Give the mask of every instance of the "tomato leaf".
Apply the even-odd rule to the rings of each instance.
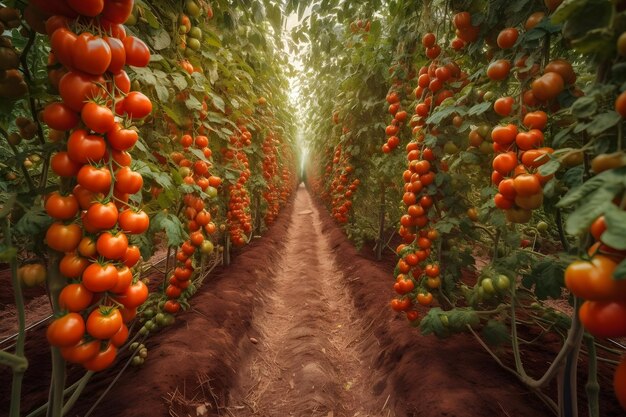
[[[539,173],[543,176],[547,176],[553,174],[558,171],[561,165],[559,161],[555,159],[551,159],[550,161],[539,167]]]
[[[618,265],[613,274],[614,279],[621,280],[622,280],[626,279],[626,259],[625,259]]]
[[[485,112],[491,108],[492,107],[492,103],[487,101],[473,106],[468,110],[467,114],[470,116],[479,115]]]
[[[500,321],[496,320],[489,320],[486,324],[481,331],[481,335],[484,341],[488,344],[492,346],[500,346],[506,343],[510,340],[510,336],[508,327]]]
[[[589,124],[587,128],[587,131],[590,135],[595,136],[616,125],[621,121],[621,116],[615,111],[611,110],[611,111],[597,115]]]
[[[522,276],[522,285],[526,288],[533,290],[538,299],[543,300],[550,298],[557,299],[561,297],[562,288],[564,287],[564,273],[567,263],[562,260],[553,258],[540,261],[533,265],[530,271]]]
[[[157,231],[164,231],[167,237],[168,242],[168,246],[180,246],[184,241],[184,228],[179,218],[171,213],[167,213],[164,211],[160,211],[150,220],[150,231],[153,233]]]
[[[557,205],[557,207],[561,208],[570,206],[586,198],[590,194],[596,190],[603,187],[611,187],[618,190],[622,185],[623,179],[626,174],[626,167],[622,167],[622,168],[605,171],[588,180],[580,186],[572,190],[565,195]],[[607,200],[612,200],[612,197]]]
[[[590,117],[595,114],[598,108],[598,104],[594,96],[584,96],[579,98],[572,104],[571,109],[572,115],[578,118],[586,118]]]
[[[52,220],[41,206],[35,205],[30,207],[16,223],[14,227],[14,231],[16,235],[25,236],[32,236],[41,234],[52,224]]]

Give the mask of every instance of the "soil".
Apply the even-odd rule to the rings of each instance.
[[[91,416],[199,416],[272,417],[295,416],[347,417],[359,416],[402,417],[547,416],[551,414],[538,398],[494,362],[470,335],[461,334],[445,340],[422,335],[388,307],[393,279],[388,265],[393,254],[380,263],[373,262],[371,251],[359,254],[324,209],[313,202],[305,189],[300,188],[293,203],[286,207],[265,236],[254,241],[234,257],[232,265],[218,268],[192,301],[192,309],[180,314],[172,327],[149,338],[147,344],[149,355],[142,368],[129,368]],[[41,332],[28,339],[27,352],[31,365],[27,373],[23,399],[25,412],[46,400],[49,376],[49,352],[43,348],[45,336]],[[111,370],[97,375],[70,416],[83,416],[116,373]],[[538,375],[553,357],[558,340],[525,353],[531,375]],[[620,415],[604,379],[601,416],[607,417]],[[0,374],[0,410],[8,410],[8,372]],[[79,377],[79,369],[71,369],[70,382]]]

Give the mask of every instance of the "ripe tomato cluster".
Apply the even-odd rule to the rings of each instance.
[[[349,213],[352,206],[352,199],[360,184],[360,180],[357,178],[351,181],[349,178],[355,169],[349,163],[350,156],[348,152],[342,151],[341,145],[338,145],[335,151],[333,161],[334,170],[332,170],[332,180],[330,188],[331,209],[331,213],[337,222],[346,224],[349,220]]]
[[[49,61],[52,67],[49,79],[60,93],[61,101],[48,104],[42,113],[43,120],[52,130],[64,132],[63,149],[51,158],[51,168],[65,183],[74,187],[71,193],[52,192],[45,198],[46,213],[55,220],[46,232],[46,243],[53,250],[64,253],[59,265],[61,275],[71,282],[60,291],[58,306],[62,313],[53,320],[47,330],[48,341],[61,349],[61,353],[67,361],[80,364],[89,370],[98,371],[110,366],[115,358],[117,350],[128,338],[128,330],[125,324],[136,315],[136,309],[148,298],[148,289],[143,282],[134,278],[132,269],[141,257],[138,247],[129,243],[129,237],[143,233],[148,229],[149,219],[145,211],[131,206],[130,197],[142,190],[143,177],[131,168],[132,159],[129,152],[138,140],[138,132],[129,126],[133,121],[146,117],[153,109],[150,100],[138,91],[130,92],[130,81],[124,69],[125,65],[146,66],[151,55],[144,42],[132,36],[127,36],[123,24],[132,9],[132,1],[82,2],[69,0],[52,2],[34,2],[44,13],[53,14],[46,21],[45,28],[52,46]],[[74,33],[71,26],[83,28],[81,34]]]
[[[232,243],[236,246],[243,246],[247,241],[247,234],[252,233],[252,217],[250,209],[250,198],[249,193],[245,185],[250,177],[249,161],[245,148],[251,145],[252,134],[243,123],[239,123],[237,132],[230,137],[230,148],[223,148],[222,153],[225,161],[235,169],[239,171],[239,176],[236,183],[228,185],[228,209],[227,213],[228,229]]]
[[[472,25],[472,19],[470,13],[466,11],[457,13],[453,17],[453,24],[455,28],[455,33],[456,37],[451,40],[450,47],[454,50],[458,51],[464,48],[468,44],[472,43],[477,40],[481,27]]]
[[[389,105],[388,112],[394,116],[390,124],[386,127],[385,131],[387,138],[386,143],[382,145],[382,149],[383,153],[389,153],[398,147],[400,143],[399,134],[402,124],[406,123],[409,114],[404,110],[401,109],[400,95],[394,90],[387,95],[386,100]]]
[[[588,250],[589,259],[582,259],[572,262],[565,271],[565,284],[572,294],[585,300],[578,311],[578,315],[586,330],[594,336],[601,338],[619,338],[626,337],[626,281],[614,279],[613,275],[617,267],[626,257],[626,250],[621,250],[611,247],[603,242],[602,237],[607,230],[606,217],[602,215],[593,222],[589,230],[595,242]],[[624,357],[615,374],[614,381],[615,391],[622,406],[626,407],[626,376],[624,372],[626,365],[626,357]]]
[[[293,180],[294,176],[287,167],[294,165],[290,163],[286,164],[280,171],[278,161],[278,150],[282,143],[273,132],[269,132],[266,136],[262,146],[263,154],[262,168],[263,176],[267,183],[267,187],[262,194],[267,204],[267,209],[265,215],[265,223],[270,226],[275,220],[279,213],[281,206],[285,204],[294,185]],[[286,158],[293,159],[293,154],[284,146]]]

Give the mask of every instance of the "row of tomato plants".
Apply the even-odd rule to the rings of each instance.
[[[0,351],[0,360],[14,370],[10,416],[20,415],[21,380],[29,364],[24,356],[25,326],[22,286],[45,286],[54,315],[45,332],[52,349],[53,372],[48,408],[55,417],[67,413],[92,375],[113,365],[120,350],[129,350],[132,364],[141,365],[148,354],[142,342],[153,332],[174,322],[174,314],[190,305],[190,298],[214,266],[230,259],[230,246],[242,246],[272,223],[295,187],[297,152],[292,141],[294,125],[287,104],[286,59],[278,53],[279,41],[268,34],[281,28],[281,17],[274,2],[254,2],[254,15],[244,3],[188,1],[177,4],[153,4],[130,0],[56,1],[8,2],[0,6],[2,53],[0,104],[2,108],[0,156],[3,231],[1,249],[2,259],[10,264],[19,324],[15,353]],[[166,270],[162,282],[149,281],[142,274],[144,264],[158,252],[166,252]],[[66,361],[83,367],[88,371],[66,401],[65,397]],[[273,26],[253,20],[266,12]]]
[[[336,218],[357,241],[374,238],[382,248],[397,234],[400,245],[393,249],[399,257],[393,276],[396,296],[390,305],[424,333],[445,337],[458,332],[471,332],[502,365],[491,346],[511,343],[514,366],[503,365],[531,388],[559,415],[577,413],[576,366],[583,342],[588,360],[587,402],[590,416],[601,415],[595,348],[605,338],[620,338],[626,336],[626,311],[624,301],[625,256],[624,167],[626,163],[622,135],[626,93],[622,93],[625,19],[623,2],[599,1],[492,1],[486,10],[479,1],[443,1],[412,5],[407,4],[355,6],[336,16],[328,9],[328,20],[341,22],[346,31],[334,38],[332,53],[313,51],[308,58],[324,74],[342,65],[348,68],[324,84],[309,85],[305,91],[312,97],[324,97],[339,84],[341,90],[332,104],[315,102],[309,124],[315,156],[306,173],[310,185],[332,209]],[[521,323],[563,335],[562,348],[541,379],[530,378],[524,368],[519,330]],[[626,360],[622,360],[614,371],[613,389],[621,405],[626,407]],[[564,288],[573,310],[572,316],[542,303],[548,298],[562,300]],[[540,393],[555,378],[559,381],[559,403]],[[355,195],[346,186],[349,174],[362,181]],[[322,27],[320,18],[300,29],[309,35]],[[396,232],[385,231],[385,223],[398,226]],[[370,209],[380,204],[378,213]]]

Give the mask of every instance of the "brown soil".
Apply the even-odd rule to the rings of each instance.
[[[193,308],[179,315],[174,326],[148,339],[149,356],[143,368],[131,368],[113,388],[92,416],[189,416],[282,417],[286,416],[475,417],[529,417],[552,415],[536,397],[496,364],[469,335],[459,335],[443,341],[421,334],[388,308],[392,277],[389,269],[359,254],[325,211],[312,202],[306,190],[300,188],[297,193],[295,203],[284,210],[265,236],[255,240],[226,268],[219,268],[192,301]],[[30,339],[27,353],[31,362],[25,389],[24,410],[31,409],[45,399],[49,370],[39,365],[49,362],[41,334]],[[82,417],[115,374],[109,371],[98,375],[78,405],[69,415]],[[528,371],[535,376],[553,357],[552,348],[532,350],[533,367]],[[7,374],[0,372],[0,410],[7,409]],[[601,416],[617,416],[611,408],[601,412]],[[80,373],[73,371],[69,380],[74,380]],[[605,407],[608,397],[603,396],[601,404]]]

